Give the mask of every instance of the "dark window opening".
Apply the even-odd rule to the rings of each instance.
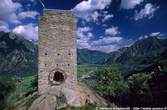
[[[57,55],[59,56],[61,54],[58,53]]]
[[[70,64],[67,65],[70,66]]]
[[[65,80],[65,78],[63,74],[64,73],[62,73],[58,71],[54,73],[54,75],[53,80],[57,82],[61,82]]]
[[[47,53],[44,54],[47,55]]]

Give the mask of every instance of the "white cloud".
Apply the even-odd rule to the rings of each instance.
[[[119,45],[115,44],[114,45],[110,45],[100,46],[96,46],[89,49],[91,50],[95,50],[108,53],[118,50],[120,47]]]
[[[34,26],[33,24],[29,24],[25,25],[20,25],[14,28],[13,31],[15,33],[24,37],[25,39],[30,40],[35,40],[35,42],[38,38],[38,26]]]
[[[155,37],[161,39],[161,38],[165,38],[163,33],[159,32],[154,32],[148,35],[141,36],[138,38],[139,40],[144,39],[151,37]]]
[[[6,23],[2,21],[0,21],[0,31],[9,32],[9,25]]]
[[[114,36],[114,37],[106,35],[104,36],[99,37],[99,39],[93,39],[95,38],[91,31],[93,30],[89,27],[79,27],[77,31],[77,44],[78,48],[83,49],[81,48],[86,48],[90,50],[96,50],[104,52],[110,52],[115,51],[120,48],[130,43],[131,41],[127,39],[122,38],[124,37],[120,37],[118,36],[119,37]],[[121,32],[116,32],[119,33]],[[115,33],[114,35],[116,35]],[[113,33],[112,34],[113,36]]]
[[[0,6],[0,20],[5,21],[11,23],[15,23],[16,24],[20,23],[20,22],[17,17],[16,12],[20,10],[21,10],[22,5],[20,3],[16,2],[12,2],[12,0],[1,0],[0,3],[1,1]]]
[[[112,14],[108,14],[107,16],[106,14],[102,20],[104,22],[114,17],[114,15]]]
[[[89,27],[79,27],[77,30],[77,38],[78,36],[77,41],[78,48],[89,48],[90,46],[90,42],[89,44],[91,37],[92,39],[93,35],[91,32],[91,28]]]
[[[134,19],[137,20],[139,20],[145,18],[151,19],[154,15],[155,11],[156,11],[160,8],[157,6],[155,6],[150,3],[147,3],[144,8],[145,9],[140,10],[140,12],[136,12]]]
[[[108,6],[109,6],[112,0],[89,0],[87,1],[83,1],[76,5],[72,10],[73,13],[74,11],[74,13],[77,17],[87,20],[85,21],[96,20],[98,17],[99,16],[101,15],[97,12],[95,11],[100,10],[102,10],[106,8]]]
[[[25,11],[27,12],[22,12],[18,14],[19,19],[21,19],[30,18],[35,19],[36,16],[40,14],[39,13],[35,11]]]
[[[108,37],[103,37],[97,40],[91,42],[91,47],[88,49],[92,50],[96,50],[109,53],[110,52],[116,51],[117,50],[122,47],[129,46],[129,44],[131,44],[133,40],[131,39],[126,39],[122,37],[110,37],[106,36]]]
[[[9,32],[9,28],[7,26],[3,25],[4,26],[0,26],[0,31]]]
[[[136,8],[134,7],[142,3],[144,0],[121,0],[121,8],[124,9],[131,9]]]
[[[97,21],[98,21],[98,17],[100,16],[98,12],[96,10],[94,13],[93,12],[91,16],[92,20]]]
[[[104,45],[114,44],[119,42],[124,38],[120,37],[104,37],[98,40],[94,41],[91,43],[93,46]]]
[[[153,33],[152,33],[149,35],[154,37],[155,36],[159,37],[157,36],[162,36],[164,35],[160,33],[162,32],[155,32]]]
[[[112,28],[108,28],[105,30],[105,34],[108,35],[114,36],[120,34],[120,30],[119,32],[118,27],[110,27]]]
[[[140,36],[138,39],[140,40],[145,39],[149,37],[148,35],[143,35],[145,36]]]

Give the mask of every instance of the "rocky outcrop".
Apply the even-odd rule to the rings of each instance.
[[[101,106],[105,106],[107,105],[104,99],[99,96],[96,94],[85,85],[85,84],[78,82],[76,89],[64,88],[62,90],[62,94],[60,96],[56,96],[52,94],[44,94],[39,97],[34,101],[29,109],[30,110],[55,110],[55,108],[62,108],[68,106],[78,107],[83,106],[90,104],[95,104]]]
[[[41,96],[34,101],[32,105],[29,109],[30,110],[55,110],[55,109],[57,105],[57,98],[55,96],[49,95],[43,95]]]

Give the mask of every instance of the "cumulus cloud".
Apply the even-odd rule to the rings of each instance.
[[[149,37],[148,35],[143,35],[145,36],[140,36],[138,39],[140,40],[145,39]]]
[[[144,8],[145,9],[143,9],[138,12],[137,11],[134,18],[136,21],[144,18],[146,18],[151,19],[154,15],[155,11],[156,11],[160,8],[157,6],[155,6],[150,3],[147,3]]]
[[[95,50],[108,53],[118,50],[120,47],[119,45],[115,44],[111,45],[107,45],[101,46],[96,46],[89,49],[91,50]]]
[[[113,33],[114,32],[108,34],[112,34],[110,35],[105,35],[98,38],[100,39],[94,39],[95,37],[92,32],[92,29],[89,27],[79,27],[77,30],[77,42],[78,48],[82,49],[85,48],[89,49],[90,50],[96,50],[104,52],[110,52],[115,51],[120,48],[126,45],[130,45],[128,44],[131,43],[131,40],[123,38],[124,37],[116,36],[110,36],[112,35],[116,35],[121,32]],[[117,28],[114,29],[116,30],[119,28],[115,29]]]
[[[123,39],[122,37],[104,37],[100,39],[92,42],[92,45],[95,46],[102,45],[100,46],[105,45],[113,44],[117,43]]]
[[[121,0],[121,8],[124,9],[131,9],[136,8],[134,7],[142,3],[144,0]]]
[[[114,15],[112,14],[107,14],[107,16],[106,14],[102,20],[104,22],[114,17]]]
[[[156,36],[162,36],[164,35],[160,32],[154,32],[149,35],[153,37]]]
[[[108,28],[105,30],[105,34],[108,35],[114,36],[120,34],[121,33],[118,29],[118,27],[110,27],[112,28]]]
[[[18,14],[19,19],[21,19],[30,18],[35,19],[36,16],[40,14],[39,13],[35,11],[24,11],[26,12],[22,12]]]
[[[9,32],[10,30],[9,29],[9,25],[6,23],[2,21],[0,21],[0,31]]]
[[[109,6],[112,0],[89,0],[87,1],[83,1],[76,5],[72,10],[76,16],[85,20],[88,21],[92,20],[97,19],[100,14],[97,12],[94,11],[101,10],[105,9],[108,5]],[[91,15],[94,14],[94,16]]]
[[[21,10],[22,5],[20,3],[16,2],[12,2],[12,0],[1,0],[0,7],[0,20],[7,22],[17,24],[21,22],[19,21],[17,16],[16,13],[17,11]]]
[[[133,40],[129,39],[126,39],[122,37],[113,37],[105,36],[101,38],[97,40],[96,40],[91,43],[91,47],[88,49],[92,50],[96,50],[109,53],[110,52],[116,51],[117,50],[122,47],[126,46],[130,46],[128,45],[131,44]]]
[[[151,37],[155,37],[161,39],[166,38],[163,33],[159,32],[153,32],[153,33],[146,35],[141,36],[138,38],[139,40],[144,39]]]
[[[20,25],[14,28],[13,31],[15,33],[24,37],[25,39],[30,40],[36,41],[38,38],[38,26],[34,26],[33,24],[28,24],[26,25]]]
[[[96,11],[95,12],[91,14],[91,19],[94,21],[98,21],[98,17],[101,15]]]
[[[91,33],[91,28],[89,27],[79,27],[77,30],[77,38],[78,36],[77,41],[78,48],[89,48],[90,46],[90,40],[93,36],[92,31]]]

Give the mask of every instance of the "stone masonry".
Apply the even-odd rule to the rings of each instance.
[[[92,91],[85,85],[77,81],[77,66],[76,43],[76,20],[74,16],[72,15],[70,11],[57,10],[51,9],[45,9],[44,11],[44,15],[39,17],[39,30],[38,53],[38,89],[39,97],[33,101],[32,105],[30,106],[29,110],[55,110],[55,108],[59,108],[67,106],[73,106],[77,107],[86,105],[90,103],[95,103],[99,105],[104,105],[106,104],[104,100]]]
[[[38,62],[39,60],[38,67],[38,88],[39,94],[48,94],[59,95],[62,91],[62,89],[66,88],[75,89],[75,88],[77,84],[77,66],[76,45],[76,20],[74,16],[68,11],[49,9],[45,9],[44,12],[44,16],[40,16],[39,19],[39,30],[38,55]]]

